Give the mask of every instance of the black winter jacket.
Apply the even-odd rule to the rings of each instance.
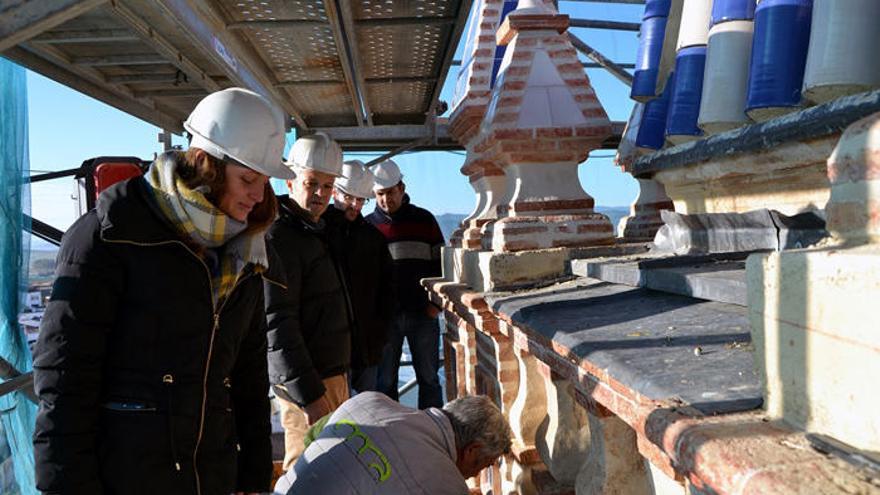
[[[395,302],[392,285],[391,257],[384,236],[359,214],[354,221],[348,221],[342,211],[331,206],[322,217],[325,222],[330,246],[343,271],[353,309],[354,321],[352,327],[352,368],[358,369],[379,364],[384,346],[388,339]]]
[[[400,307],[404,311],[422,313],[429,303],[428,295],[420,282],[423,278],[436,277],[442,274],[440,251],[444,243],[444,238],[435,218],[429,211],[411,204],[408,194],[403,196],[403,203],[397,211],[390,215],[377,206],[373,212],[365,219],[378,229],[386,239],[393,261],[393,278],[395,290]]]
[[[333,258],[325,237],[323,220],[316,224],[311,221],[307,212],[285,195],[279,197],[280,216],[268,231],[267,238],[281,260],[287,288],[268,282],[264,284],[268,327],[269,375],[272,385],[282,385],[285,389],[276,391],[284,398],[304,406],[320,398],[326,390],[321,379],[345,373],[350,367],[350,309],[339,268]]]
[[[40,400],[34,439],[37,488],[49,494],[228,494],[234,491],[268,491],[272,472],[262,279],[250,264],[220,309],[214,310],[208,267],[180,238],[155,205],[145,180],[138,178],[117,184],[101,194],[96,209],[82,216],[65,234],[57,260],[56,278],[34,355],[35,388]]]

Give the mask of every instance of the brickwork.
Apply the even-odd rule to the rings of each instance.
[[[510,197],[496,208],[495,217],[499,219],[493,226],[480,225],[481,247],[501,252],[561,246],[581,246],[612,242],[612,230],[606,217],[594,213],[592,199],[581,187],[577,174],[577,165],[611,133],[610,121],[597,98],[570,42],[565,34],[569,19],[545,6],[521,6],[507,17],[496,35],[497,42],[508,46],[479,134],[472,142],[473,150],[484,159],[499,164],[506,177],[506,188]],[[485,239],[491,233],[491,241]]]
[[[499,198],[498,181],[486,178],[496,175],[504,175],[501,170],[482,160],[480,154],[473,151],[473,142],[479,131],[480,124],[483,119],[489,102],[494,55],[496,47],[494,35],[499,23],[501,15],[502,0],[489,0],[481,3],[476,18],[477,26],[475,30],[470,53],[463,54],[464,60],[471,60],[462,69],[464,73],[459,84],[463,84],[462,96],[453,110],[449,120],[449,131],[451,136],[464,146],[467,151],[467,158],[460,172],[467,177],[475,192],[476,202],[474,210],[461,224],[451,237],[450,244],[454,247],[479,248],[479,227],[465,238],[465,230],[473,228],[471,221],[483,213],[488,203]]]

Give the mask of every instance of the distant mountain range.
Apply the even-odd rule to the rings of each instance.
[[[446,214],[437,215],[436,218],[446,240],[448,241],[455,229],[457,229],[460,223],[467,215],[446,213]],[[596,206],[595,210],[608,216],[616,232],[617,225],[620,219],[629,215],[629,207],[608,207]]]

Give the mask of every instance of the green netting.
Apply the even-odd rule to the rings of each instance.
[[[25,70],[0,57],[0,278],[0,356],[22,372],[32,370],[31,358],[25,337],[18,323],[18,316],[26,291],[30,236],[24,234],[24,229],[29,229],[24,214],[30,211],[29,189],[23,179],[28,175],[27,95]],[[36,406],[19,391],[0,397],[0,421],[3,437],[0,441],[0,491],[8,493],[36,494],[32,443]]]

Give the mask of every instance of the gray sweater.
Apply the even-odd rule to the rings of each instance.
[[[469,490],[455,464],[456,456],[454,432],[448,419],[440,409],[415,410],[401,405],[382,394],[374,392],[364,392],[347,401],[333,413],[323,430],[290,470],[276,484],[275,493],[293,495],[394,494],[467,495]]]

